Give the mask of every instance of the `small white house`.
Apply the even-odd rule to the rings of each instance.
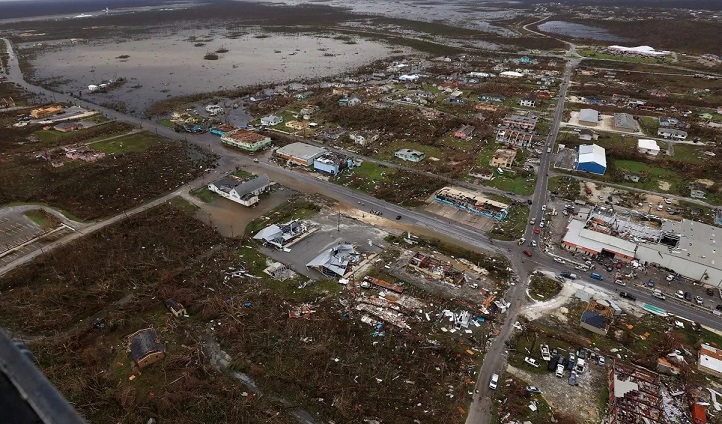
[[[519,101],[519,105],[523,107],[535,107],[536,103],[535,99],[525,98],[526,99],[522,99]]]
[[[261,125],[269,126],[273,126],[281,124],[283,122],[283,118],[279,116],[274,115],[270,115],[261,118]]]
[[[655,140],[647,139],[638,139],[638,151],[641,153],[656,156],[660,153],[660,149]]]

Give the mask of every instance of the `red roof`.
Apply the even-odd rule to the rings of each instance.
[[[691,409],[692,418],[694,424],[707,424],[706,413],[705,407],[698,403],[695,403]]]

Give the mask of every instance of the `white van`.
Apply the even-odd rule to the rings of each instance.
[[[499,377],[498,374],[493,374],[490,381],[489,386],[490,389],[494,390],[496,389],[498,385],[498,381]]]

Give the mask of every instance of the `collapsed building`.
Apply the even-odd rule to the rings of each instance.
[[[443,262],[431,256],[418,252],[409,260],[409,266],[414,269],[433,278],[455,286],[461,286],[466,280],[466,275],[461,271],[457,270],[449,263]]]
[[[434,196],[435,201],[456,207],[474,214],[489,217],[499,221],[504,220],[509,212],[510,206],[506,204],[486,198],[479,193],[475,193],[470,191],[452,187],[444,187],[436,192]]]
[[[309,230],[306,224],[297,220],[293,220],[288,222],[280,224],[273,224],[261,230],[253,236],[253,239],[262,241],[265,245],[274,247],[278,249],[284,249],[293,242],[297,241],[298,238],[309,231]]]
[[[353,265],[359,263],[361,258],[361,254],[355,250],[354,245],[342,242],[334,245],[320,254],[315,258],[308,262],[306,266],[317,270],[325,275],[332,277],[342,277],[348,273]]]
[[[631,364],[623,364],[619,361],[613,360],[609,373],[609,424],[662,424],[667,422],[664,413],[662,401],[660,375],[644,368]]]

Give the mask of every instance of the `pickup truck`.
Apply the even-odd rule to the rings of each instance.
[[[563,271],[559,274],[563,277],[571,279],[576,279],[579,277],[575,274],[567,271]]]
[[[550,361],[551,359],[551,357],[548,345],[544,344],[540,345],[542,359],[545,361]]]

